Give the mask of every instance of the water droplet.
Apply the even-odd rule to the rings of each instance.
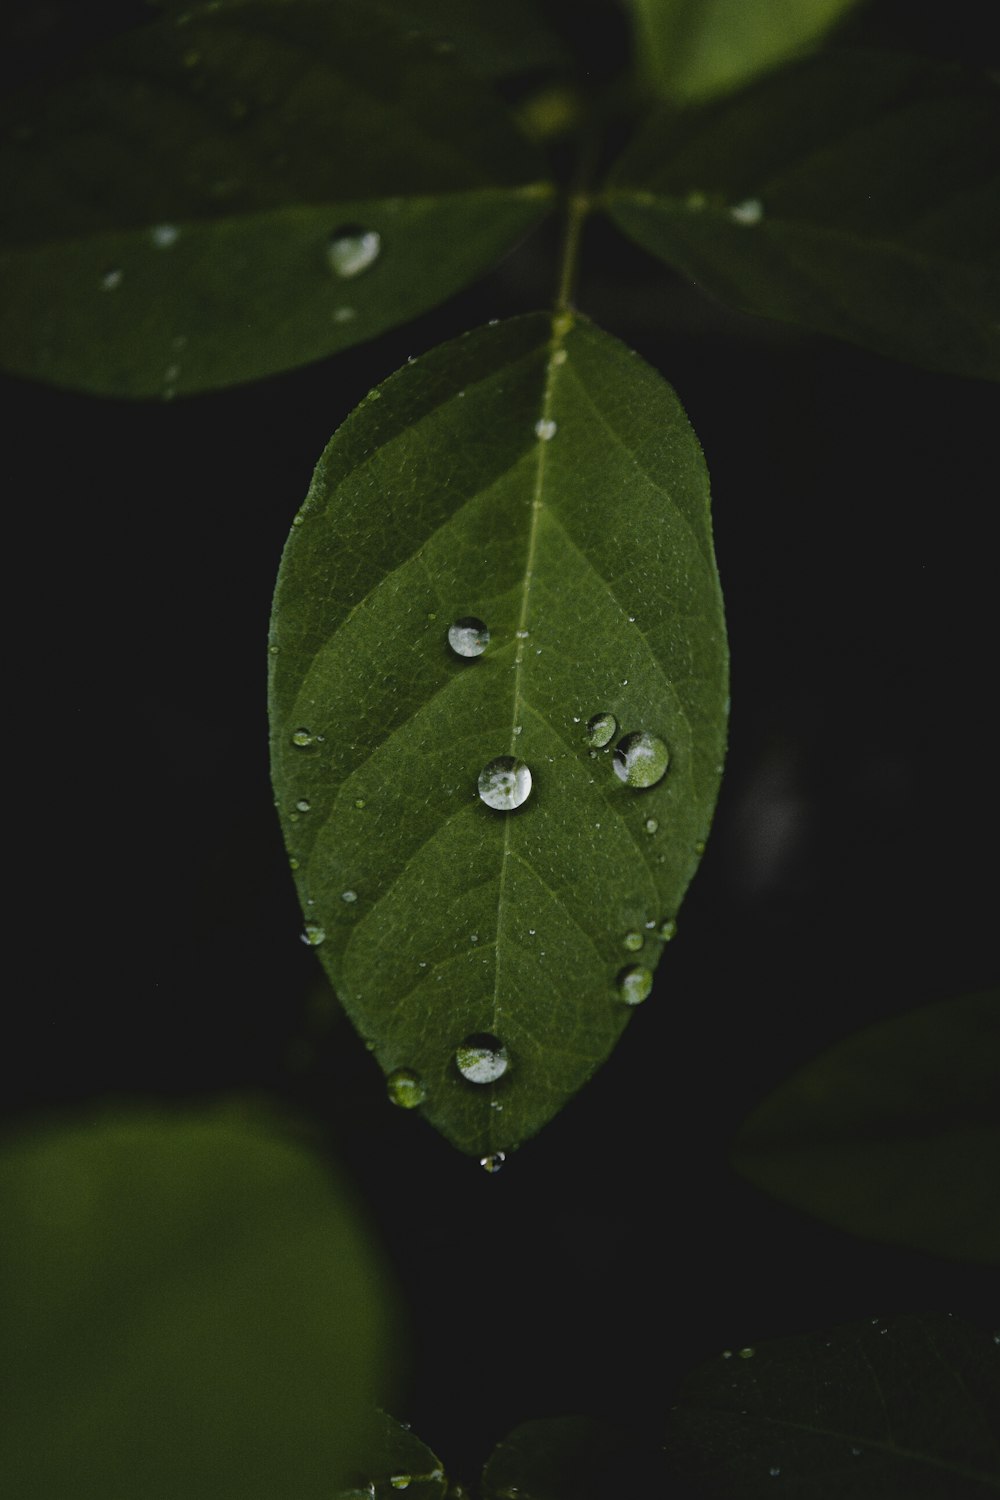
[[[752,1346],[747,1346],[739,1350],[739,1358],[746,1360],[754,1357],[755,1351]]]
[[[477,1033],[467,1037],[457,1049],[455,1055],[456,1066],[463,1077],[475,1084],[491,1083],[502,1077],[507,1070],[509,1063],[508,1051],[498,1038],[488,1033]]]
[[[727,1360],[732,1358],[733,1351],[728,1349],[722,1352],[722,1358]]]
[[[381,237],[379,232],[351,224],[340,227],[329,237],[326,248],[326,258],[330,271],[342,278],[353,278],[369,268],[379,257],[381,250]]]
[[[311,804],[307,799],[303,798],[297,801],[295,805],[298,812],[306,813],[311,810]]]
[[[856,1457],[861,1455],[862,1449],[853,1445],[850,1450],[851,1454]]]
[[[411,1482],[411,1475],[401,1473],[390,1476],[390,1483],[393,1488],[402,1490],[408,1488]]]
[[[324,929],[320,925],[312,923],[307,923],[301,936],[301,941],[308,946],[318,946],[324,942],[326,935]]]
[[[289,861],[289,865],[291,869],[298,869],[300,865],[300,861],[294,857],[290,857]]]
[[[490,641],[490,632],[484,622],[475,617],[464,617],[455,621],[449,628],[447,633],[448,643],[456,655],[465,658],[477,657],[484,652]]]
[[[351,904],[357,901],[357,893],[351,889],[346,889],[341,894],[341,899],[346,903]]]
[[[279,648],[277,644],[271,644],[268,649],[269,649],[269,654],[273,655],[277,655],[279,651]]]
[[[342,324],[352,321],[356,318],[357,313],[355,308],[347,305],[343,305],[335,308],[331,317],[335,323]]]
[[[150,236],[155,246],[161,249],[172,247],[177,242],[180,232],[176,225],[168,223],[163,223],[151,227]]]
[[[516,637],[519,639],[528,639],[530,632],[526,629],[520,629],[516,631]]]
[[[524,762],[512,756],[501,756],[494,759],[483,768],[478,779],[478,793],[483,802],[493,809],[506,811],[518,808],[527,800],[532,788],[532,777],[530,769]]]
[[[306,747],[311,746],[314,742],[314,736],[307,728],[299,728],[291,735],[292,744],[298,747]]]
[[[386,1081],[388,1097],[392,1103],[403,1109],[411,1109],[417,1107],[427,1099],[427,1089],[417,1073],[405,1067],[396,1069],[389,1074]]]
[[[501,1152],[491,1154],[480,1157],[480,1164],[482,1168],[491,1174],[498,1172],[501,1168],[505,1160],[505,1153]]]
[[[644,941],[643,935],[637,931],[633,930],[626,933],[623,941],[625,948],[631,951],[637,951],[642,948]]]
[[[566,348],[560,348],[554,351],[551,361],[554,366],[561,366],[566,362],[568,355]]]
[[[636,965],[622,970],[618,977],[619,995],[623,1002],[629,1005],[637,1005],[646,999],[651,992],[653,980],[652,973],[646,968]]]
[[[659,782],[666,773],[670,758],[667,746],[657,737],[645,731],[640,731],[623,736],[614,750],[613,765],[615,773],[626,785],[636,788],[647,788]]]
[[[644,827],[647,833],[651,835],[656,833],[658,829],[658,821],[654,818],[650,818],[646,820]]]
[[[110,291],[117,289],[120,285],[124,274],[121,268],[111,268],[101,277],[101,286],[103,290]]]
[[[745,226],[755,226],[762,220],[764,212],[763,205],[759,199],[749,198],[729,208],[729,217],[736,223]]]
[[[366,804],[364,798],[357,798],[354,803],[355,809],[360,810],[364,808]]]
[[[675,919],[665,919],[660,925],[658,931],[658,935],[661,940],[665,942],[669,942],[675,937],[677,929],[677,924]]]
[[[550,441],[557,431],[557,425],[554,420],[542,418],[535,423],[534,430],[537,437],[543,441]]]
[[[695,852],[699,857],[705,853],[705,841],[698,840],[695,844]]]
[[[769,1475],[772,1477],[776,1477],[780,1475],[780,1467],[776,1466],[769,1467]]]
[[[479,933],[472,933],[470,936],[470,940],[473,944],[478,943],[479,939]]]
[[[618,727],[616,718],[609,712],[600,712],[591,717],[586,726],[586,738],[589,745],[596,748],[602,748],[608,744],[616,733]]]

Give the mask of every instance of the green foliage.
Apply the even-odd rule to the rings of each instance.
[[[601,1500],[622,1485],[622,1465],[626,1460],[628,1440],[622,1431],[592,1417],[565,1417],[523,1422],[499,1444],[483,1469],[482,1500]]]
[[[852,1232],[937,1253],[1000,1265],[1000,1112],[997,1095],[1000,1072],[1000,991],[930,1005],[869,1027],[806,1064],[757,1107],[741,1129],[734,1148],[735,1164],[749,1179],[780,1198]]]
[[[822,56],[781,72],[736,98],[705,110],[655,116],[638,134],[615,169],[603,202],[617,223],[647,249],[737,308],[825,332],[927,367],[983,377],[1000,378],[1000,117],[997,82],[972,70],[881,54],[852,54]]]
[[[725,740],[726,658],[721,603],[711,546],[707,480],[699,447],[671,389],[623,346],[582,319],[535,316],[480,330],[419,360],[372,393],[326,449],[282,561],[272,624],[272,752],[277,799],[311,937],[346,1009],[387,1072],[413,1070],[426,1090],[423,1112],[455,1145],[481,1156],[505,1150],[537,1131],[609,1053],[631,1012],[620,991],[623,970],[653,971],[706,837],[717,791]],[[613,773],[615,741],[637,731],[651,732],[669,747],[670,767],[653,787],[630,787]],[[517,811],[496,811],[479,798],[476,778],[498,756],[520,757],[532,771],[532,793]],[[509,1069],[494,1087],[468,1082],[455,1065],[458,1045],[476,1033],[497,1036],[509,1053]],[[483,620],[491,636],[483,654],[464,658],[449,647],[448,628],[465,616]],[[612,715],[618,727],[592,744],[587,723],[599,712]]]
[[[733,89],[762,72],[788,61],[821,41],[826,33],[857,4],[857,0],[631,0],[635,16],[640,58],[647,79],[660,97],[674,102],[701,101]]]
[[[116,1500],[206,1500],[328,1497],[337,1478],[365,1460],[373,1405],[385,1392],[394,1307],[379,1259],[347,1193],[317,1160],[274,1130],[219,1110],[179,1114],[121,1111],[90,1124],[47,1125],[10,1140],[0,1156],[0,1324],[4,1331],[4,1373],[0,1398],[0,1490],[21,1500],[46,1500],[73,1494]]]
[[[377,1412],[366,1466],[351,1475],[352,1488],[343,1490],[337,1500],[384,1500],[400,1491],[406,1491],[407,1500],[444,1500],[448,1485],[444,1469],[434,1453],[408,1428],[381,1410]]]

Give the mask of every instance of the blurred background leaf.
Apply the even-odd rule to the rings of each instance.
[[[567,1416],[523,1422],[499,1443],[483,1470],[482,1500],[603,1500],[612,1493],[637,1493],[629,1487],[622,1466],[631,1443],[624,1430],[592,1416]]]
[[[782,1083],[747,1118],[736,1137],[733,1162],[748,1180],[783,1200],[853,1233],[956,1257],[1000,1264],[1000,990],[929,1005],[868,1027],[816,1057]]]
[[[346,1188],[306,1151],[272,1128],[221,1110],[173,1114],[121,1109],[92,1123],[50,1124],[10,1136],[0,1155],[0,1322],[5,1340],[0,1402],[0,1491],[19,1500],[56,1500],[69,1494],[111,1500],[272,1500],[279,1495],[324,1500],[368,1454],[372,1407],[386,1396],[391,1354],[398,1380],[401,1326],[384,1266]]]

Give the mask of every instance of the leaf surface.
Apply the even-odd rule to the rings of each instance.
[[[794,1500],[881,1500],[897,1496],[913,1500],[986,1500],[1000,1492],[1000,1344],[991,1334],[942,1313],[869,1320],[818,1334],[772,1340],[710,1360],[690,1375],[666,1421],[666,1450],[670,1468],[698,1500],[748,1500],[780,1494]]]
[[[857,0],[633,0],[641,61],[648,78],[660,97],[672,101],[702,101],[740,86],[756,75],[785,62],[818,43],[830,29],[857,4]]]
[[[815,58],[768,79],[729,102],[679,115],[662,113],[650,120],[618,162],[604,201],[614,220],[647,250],[693,278],[703,289],[744,311],[773,317],[861,344],[893,357],[960,374],[1000,378],[1000,90],[995,80],[977,71],[885,54],[846,53]]]
[[[0,1155],[0,1314],[6,1351],[0,1383],[0,1491],[21,1500],[77,1495],[113,1500],[259,1500],[294,1494],[300,1500],[327,1498],[363,1454],[372,1408],[383,1395],[391,1306],[381,1267],[346,1192],[301,1148],[262,1126],[204,1111],[176,1116],[128,1111],[87,1125],[50,1126],[8,1141]]]
[[[879,1240],[901,1243],[935,1253],[1000,1264],[1000,991],[930,1005],[867,1028],[816,1057],[780,1085],[745,1121],[735,1141],[734,1164],[754,1184],[838,1227]]]
[[[375,1424],[368,1465],[354,1476],[355,1485],[342,1491],[339,1500],[389,1500],[404,1489],[408,1500],[443,1500],[447,1489],[447,1479],[441,1462],[431,1450],[408,1428],[383,1411],[375,1413]]]
[[[616,1427],[592,1417],[572,1416],[528,1421],[519,1425],[497,1446],[483,1470],[483,1500],[600,1500],[624,1486],[627,1493],[636,1493],[627,1484],[622,1471],[629,1445],[627,1437]]]
[[[707,835],[721,771],[727,702],[724,624],[710,535],[707,478],[699,446],[673,393],[657,374],[593,324],[535,315],[475,331],[401,370],[357,409],[330,442],[286,547],[276,589],[271,642],[272,767],[277,802],[312,940],[349,1015],[387,1073],[408,1068],[420,1078],[427,1118],[461,1149],[486,1156],[522,1141],[558,1111],[611,1051],[631,1010],[620,998],[619,975],[630,965],[652,972],[660,955],[659,924],[674,917]],[[614,735],[599,748],[587,744],[587,724],[599,712],[615,716],[619,736],[647,731],[668,746],[671,764],[660,781],[644,789],[624,784],[613,771]],[[534,778],[528,801],[509,813],[486,805],[476,790],[483,767],[503,755],[523,760]],[[484,1033],[503,1042],[510,1066],[485,1085],[459,1072],[455,1053],[466,1038]],[[449,626],[467,617],[486,623],[491,639],[481,655],[463,658],[449,647]]]
[[[538,159],[484,83],[466,74],[430,35],[409,36],[374,10],[317,0],[248,0],[243,5],[183,11],[113,40],[49,90],[7,101],[0,124],[0,359],[14,372],[101,394],[168,397],[242,382],[320,358],[370,337],[432,306],[493,265],[544,213],[551,193]]]

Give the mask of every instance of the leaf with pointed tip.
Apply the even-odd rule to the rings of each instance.
[[[129,1110],[85,1124],[51,1124],[8,1140],[0,1153],[0,1322],[5,1333],[0,1384],[0,1493],[23,1500],[75,1495],[116,1500],[251,1500],[326,1500],[366,1453],[374,1403],[384,1397],[388,1350],[397,1346],[386,1274],[346,1192],[320,1163],[275,1129],[224,1110],[171,1113]]]
[[[671,101],[702,101],[725,92],[817,45],[836,23],[855,7],[859,0],[693,0],[632,0],[641,65],[658,96]]]
[[[0,358],[10,371],[98,394],[174,396],[243,382],[329,355],[403,322],[485,272],[545,213],[551,193],[537,157],[487,87],[423,37],[409,39],[362,6],[293,0],[248,0],[239,6],[196,9],[120,36],[81,62],[55,87],[6,102],[0,124]]]
[[[896,358],[959,374],[1000,378],[1000,92],[996,80],[974,70],[883,54],[821,55],[775,75],[736,98],[703,110],[654,117],[629,146],[614,171],[603,203],[616,222],[644,248],[694,279],[705,290],[745,312],[769,316],[855,342]]]
[[[660,956],[659,924],[675,915],[708,835],[725,742],[727,663],[722,608],[711,543],[707,478],[698,444],[671,389],[625,347],[586,321],[533,315],[482,329],[436,350],[394,375],[352,414],[324,453],[282,559],[272,619],[270,693],[273,776],[279,811],[312,939],[345,1008],[387,1073],[408,1068],[423,1080],[425,1116],[459,1148],[477,1155],[502,1151],[534,1133],[567,1101],[611,1051],[630,1013],[618,986],[626,965],[651,972]],[[613,769],[614,740],[588,747],[587,721],[598,712],[615,716],[619,735],[645,732],[665,742],[671,760],[663,779],[643,790],[621,782]],[[534,780],[527,801],[509,813],[493,809],[476,795],[482,768],[505,755],[525,761]],[[478,1084],[457,1069],[456,1051],[467,1037],[486,1034],[503,1042],[509,1063],[502,1077]],[[448,627],[463,617],[485,621],[491,637],[482,655],[462,657],[449,648]]]
[[[852,1232],[941,1254],[1000,1264],[1000,992],[995,991],[930,1005],[865,1028],[804,1065],[757,1107],[741,1127],[734,1148],[734,1165],[751,1181],[777,1197]]]
[[[441,1462],[427,1446],[405,1426],[384,1412],[375,1413],[375,1429],[369,1449],[370,1456],[367,1468],[355,1474],[352,1487],[341,1492],[337,1500],[386,1500],[404,1490],[407,1500],[443,1500],[447,1489],[447,1479]]]
[[[920,1314],[848,1325],[827,1332],[767,1341],[739,1356],[715,1357],[688,1377],[666,1422],[666,1451],[670,1470],[696,1500],[772,1500],[777,1492],[791,1500],[986,1500],[1000,1493],[1000,1347],[995,1336],[948,1315]]]
[[[623,1466],[628,1460],[629,1440],[620,1429],[597,1419],[582,1416],[533,1420],[520,1424],[496,1448],[484,1468],[482,1488],[484,1500],[603,1500],[612,1493],[637,1493],[625,1481]]]

